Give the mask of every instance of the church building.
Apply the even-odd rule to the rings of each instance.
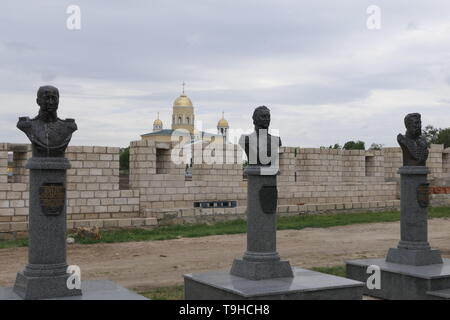
[[[172,123],[170,129],[164,129],[163,123],[159,118],[159,112],[157,118],[153,124],[153,131],[149,133],[141,135],[142,139],[155,141],[158,142],[170,142],[173,132],[178,129],[183,129],[184,134],[191,136],[191,142],[193,143],[199,141],[211,141],[214,136],[216,139],[220,139],[227,142],[229,125],[223,114],[217,125],[217,134],[200,131],[195,128],[195,120],[194,107],[192,101],[184,92],[184,84],[183,86],[183,93],[174,101],[172,111]]]

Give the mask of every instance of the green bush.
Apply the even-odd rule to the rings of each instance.
[[[120,170],[123,171],[128,171],[129,169],[129,157],[130,159],[129,147],[125,148],[121,148],[120,151]]]
[[[365,150],[365,144],[363,141],[359,141],[359,140],[357,141],[349,141],[345,143],[343,149],[348,150]]]

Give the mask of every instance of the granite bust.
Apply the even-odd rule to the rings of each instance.
[[[429,154],[428,147],[426,139],[422,135],[422,130],[421,115],[418,113],[412,113],[405,116],[404,122],[407,130],[405,135],[400,134],[397,136],[397,140],[402,150],[403,154],[403,166],[425,166]]]
[[[38,89],[36,101],[40,108],[39,113],[35,118],[31,119],[28,117],[20,117],[16,127],[24,132],[32,143],[32,149],[33,157],[64,157],[65,151],[72,137],[72,133],[78,129],[74,119],[70,119],[62,120],[57,117],[57,112],[59,104],[59,91],[56,87],[50,86],[43,86]]]
[[[239,141],[240,145],[245,152],[248,160],[248,164],[252,166],[270,166],[272,162],[279,152],[279,148],[281,145],[281,139],[277,136],[273,136],[268,133],[270,122],[270,110],[265,106],[260,106],[255,109],[252,117],[255,130],[254,132],[248,135],[242,135]]]

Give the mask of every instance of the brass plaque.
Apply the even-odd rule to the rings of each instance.
[[[423,184],[420,184],[417,188],[417,200],[420,207],[424,208],[428,207],[429,203],[429,184],[427,183]]]
[[[60,215],[64,209],[66,197],[66,191],[65,187],[63,183],[45,183],[40,187],[39,194],[40,203],[42,211],[46,215]]]
[[[260,204],[262,209],[265,214],[273,214],[276,212],[277,206],[277,195],[278,195],[276,186],[264,186],[259,190]]]

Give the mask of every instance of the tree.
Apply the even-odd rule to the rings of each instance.
[[[423,131],[422,133],[425,138],[427,141],[428,145],[435,144],[443,144],[445,149],[446,148],[450,147],[450,128],[443,129],[441,128],[435,128],[435,127],[431,125],[427,125]]]
[[[363,141],[357,140],[359,141],[349,141],[345,143],[343,149],[348,150],[365,150],[365,144]]]
[[[425,138],[428,144],[428,145],[435,144],[437,143],[438,133],[443,129],[437,128],[435,128],[435,127],[431,125],[427,125],[422,131],[422,134]]]
[[[445,128],[447,129],[440,129],[438,134],[437,135],[436,143],[439,144],[443,144],[444,146],[444,148],[446,148],[450,147],[450,128]]]
[[[130,159],[129,147],[125,148],[121,148],[120,151],[120,170],[123,171],[128,171],[129,169],[129,157]]]
[[[336,143],[332,146],[330,145],[329,149],[342,149],[342,145],[341,147],[338,143]]]
[[[370,150],[381,150],[383,146],[383,144],[372,143],[369,149]]]

